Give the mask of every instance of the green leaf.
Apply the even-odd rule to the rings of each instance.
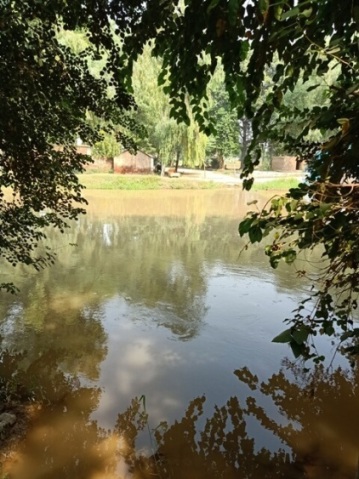
[[[326,49],[326,54],[332,55],[335,54],[339,53],[341,51],[341,47],[340,46],[336,46],[338,47],[331,48],[327,50]]]
[[[276,4],[274,8],[274,15],[276,19],[277,20],[281,20],[283,10],[283,6],[280,4]]]
[[[238,228],[240,236],[242,236],[247,233],[248,233],[254,220],[255,219],[251,217],[246,219],[239,224],[239,228]]]
[[[286,330],[285,330],[278,335],[274,338],[273,337],[272,342],[279,343],[288,343],[292,341],[292,339],[291,328]]]
[[[289,190],[291,198],[296,199],[294,200],[299,200],[305,196],[306,192],[307,191],[305,191],[299,187],[297,188],[292,188]],[[305,186],[304,184],[303,186]]]
[[[325,323],[324,330],[325,334],[329,335],[327,336],[332,336],[335,332],[335,330],[332,323],[330,322],[326,324]]]
[[[308,337],[311,332],[310,328],[304,326],[304,327],[301,328],[292,332],[292,336],[294,340],[298,345],[302,345],[303,344],[307,341]]]
[[[277,256],[270,256],[270,264],[273,269],[276,269],[278,267],[279,263],[279,257]]]
[[[241,51],[240,58],[241,56],[241,61],[243,61],[247,58],[250,47],[249,41],[247,40],[241,42]],[[237,84],[237,89],[240,90],[244,90],[244,84],[243,79],[239,76],[238,75]]]
[[[304,344],[298,344],[297,342],[293,341],[289,343],[292,350],[293,354],[296,359],[301,356],[304,355],[305,351],[305,347]]]
[[[259,242],[262,240],[263,236],[261,228],[257,225],[256,225],[251,228],[250,229],[248,233],[251,243]]]
[[[285,262],[288,264],[290,264],[294,262],[297,256],[296,252],[293,250],[288,250],[290,251],[286,251],[284,255]]]
[[[249,178],[251,179],[244,179],[243,182],[243,188],[248,191],[250,190],[253,184],[254,180],[254,178]]]
[[[282,13],[281,19],[282,21],[287,19],[290,18],[291,18],[300,14],[300,10],[298,6],[297,6],[292,9],[288,11],[283,14]]]
[[[311,8],[306,9],[301,12],[301,15],[307,18],[309,18],[311,15],[313,11],[313,8],[309,7]]]

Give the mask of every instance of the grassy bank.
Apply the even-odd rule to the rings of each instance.
[[[177,178],[162,177],[155,175],[122,175],[106,173],[87,173],[79,175],[80,183],[84,185],[88,190],[141,190],[186,189],[201,189],[237,188],[241,188],[240,182],[236,185],[220,182],[189,179],[185,177]],[[284,191],[297,186],[299,182],[299,178],[275,178],[277,179],[259,180],[255,181],[253,186],[252,191],[264,191],[269,190]]]
[[[80,174],[79,177],[80,183],[84,185],[87,189],[114,190],[149,190],[172,189],[212,189],[224,186],[210,181],[198,181],[179,178],[174,178],[162,177],[155,175],[121,175],[105,173],[95,173],[93,174]]]
[[[284,191],[297,187],[300,182],[300,178],[278,178],[276,179],[272,179],[264,181],[255,181],[251,191],[269,191],[273,190]]]

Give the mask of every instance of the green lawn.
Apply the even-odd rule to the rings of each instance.
[[[107,173],[86,173],[78,175],[80,182],[89,190],[149,190],[172,189],[215,189],[233,187],[233,185],[229,185],[219,182],[188,179],[183,177],[177,178],[162,177],[157,175],[123,175]],[[251,191],[279,190],[284,191],[297,186],[299,182],[299,178],[277,178],[263,182],[256,180]],[[241,188],[240,183],[234,187]]]
[[[251,191],[255,191],[278,190],[282,190],[284,191],[293,188],[297,187],[300,182],[300,178],[279,178],[277,179],[271,179],[267,181],[263,182],[258,181],[254,181],[254,184]]]
[[[211,189],[221,187],[223,187],[223,185],[208,181],[199,181],[176,178],[161,177],[156,175],[122,175],[106,173],[93,173],[89,174],[78,174],[80,182],[88,189],[115,190],[147,190],[170,189]]]

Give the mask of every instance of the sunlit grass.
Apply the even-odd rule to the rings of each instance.
[[[78,175],[81,184],[85,186],[88,190],[152,190],[175,189],[215,189],[233,187],[241,188],[241,185],[226,184],[222,182],[208,181],[193,179],[189,179],[184,177],[176,178],[163,177],[156,175],[138,175],[132,174],[125,175],[106,173],[86,173]],[[284,191],[297,186],[301,180],[298,178],[281,178],[271,179],[264,181],[256,179],[251,191],[272,191],[270,190]]]
[[[301,178],[280,178],[276,179],[273,179],[263,182],[256,180],[252,188],[252,191],[281,190],[286,191],[292,188],[296,188],[301,181]]]
[[[210,189],[222,187],[224,186],[210,181],[200,181],[188,180],[180,178],[172,178],[162,177],[155,175],[122,175],[106,173],[96,173],[92,174],[78,174],[80,183],[90,190],[92,189],[103,190],[150,190],[173,189]]]

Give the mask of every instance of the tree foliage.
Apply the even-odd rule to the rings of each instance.
[[[71,145],[75,134],[92,142],[98,133],[85,122],[85,112],[90,109],[103,119],[131,106],[130,92],[134,64],[149,41],[154,40],[154,53],[163,60],[158,82],[169,96],[170,117],[191,124],[189,113],[206,134],[214,133],[208,113],[208,84],[219,62],[223,65],[225,83],[230,101],[240,118],[245,117],[251,122],[252,141],[245,158],[244,185],[249,190],[253,181],[250,175],[260,159],[262,143],[269,141],[276,142],[309,163],[307,181],[276,200],[265,211],[252,213],[240,226],[240,232],[254,243],[276,231],[266,250],[273,267],[281,260],[292,262],[300,251],[319,246],[323,247],[323,268],[315,292],[317,303],[312,312],[303,313],[302,304],[290,327],[290,342],[298,355],[311,356],[308,344],[311,334],[339,332],[341,341],[357,338],[359,331],[353,324],[352,314],[358,292],[359,266],[358,234],[359,134],[358,32],[359,16],[359,0],[256,0],[187,0],[183,3],[170,0],[130,1],[57,0],[52,2],[8,0],[3,2],[0,13],[1,89],[1,187],[12,186],[15,192],[14,201],[8,201],[1,192],[1,251],[9,260],[37,264],[30,254],[45,225],[65,226],[61,218],[74,217],[80,210],[70,206],[74,199],[81,204],[80,188],[73,172],[82,167],[84,160],[77,156]],[[335,80],[325,88],[325,101],[303,107],[285,100],[299,86],[308,93],[318,88],[310,80],[314,75],[326,78],[334,68],[338,72]],[[91,46],[77,56],[57,40],[59,26],[67,31],[86,27]],[[89,58],[106,58],[98,77],[92,76],[87,67]],[[266,93],[264,101],[259,102],[266,73],[274,64],[273,85]],[[329,138],[322,145],[312,139],[315,131]],[[54,151],[53,144],[63,144],[63,151]],[[113,88],[112,98],[107,95],[108,84]],[[117,114],[117,120],[120,124],[125,116]]]
[[[209,85],[209,116],[215,127],[215,132],[210,136],[207,150],[210,155],[216,158],[219,167],[223,168],[225,157],[239,156],[240,152],[240,145],[239,140],[240,136],[240,132],[238,116],[236,110],[230,102],[228,93],[225,88],[224,79],[224,73],[222,68],[218,67],[215,72]]]
[[[185,99],[188,116],[188,121],[179,123],[170,115],[170,100],[165,87],[158,85],[158,79],[162,69],[162,61],[153,56],[153,46],[146,44],[141,54],[134,65],[132,80],[133,95],[137,106],[134,118],[147,130],[147,136],[139,141],[138,145],[156,156],[163,165],[169,165],[180,160],[188,166],[200,165],[204,164],[207,140],[207,136],[201,131],[193,116],[189,99]]]
[[[186,116],[185,99],[187,94],[191,96],[195,117],[205,131],[211,129],[205,109],[206,88],[220,58],[224,69],[226,87],[231,101],[240,116],[244,114],[251,120],[253,140],[246,156],[244,176],[250,175],[260,159],[260,143],[270,140],[281,144],[286,150],[299,156],[309,164],[307,181],[272,203],[266,211],[252,213],[240,226],[240,233],[248,236],[250,242],[260,241],[272,231],[277,232],[265,249],[273,267],[281,260],[292,263],[299,252],[319,246],[323,247],[323,267],[315,282],[315,307],[307,312],[302,304],[294,317],[290,321],[290,343],[296,354],[308,357],[317,355],[309,348],[311,335],[323,333],[332,335],[339,333],[341,341],[355,339],[359,332],[354,326],[352,314],[357,302],[359,253],[357,246],[359,125],[358,110],[359,95],[358,72],[358,37],[359,5],[357,1],[345,0],[339,4],[331,0],[307,1],[278,1],[264,0],[252,2],[210,0],[206,2],[186,1],[184,10],[178,10],[172,2],[165,2],[166,20],[159,16],[157,26],[162,28],[156,36],[155,53],[163,57],[163,69],[160,80],[169,83],[167,89],[171,98],[171,114],[178,119]],[[334,68],[338,72],[335,81],[326,87],[324,102],[304,107],[283,100],[299,85],[309,93],[317,88],[311,81],[313,75],[327,77]],[[272,86],[263,102],[259,102],[266,70],[276,62]],[[322,145],[312,139],[314,130],[329,137]],[[135,39],[131,37],[124,51],[133,53]],[[254,179],[246,178],[244,184],[248,190]],[[357,346],[350,346],[350,352],[357,352]],[[291,128],[295,121],[297,129]]]
[[[226,87],[231,101],[241,117],[244,113],[251,121],[253,140],[246,156],[244,176],[249,176],[260,159],[260,143],[270,140],[282,144],[286,150],[298,155],[308,163],[308,180],[282,198],[275,199],[266,210],[249,215],[240,225],[240,235],[248,235],[250,242],[260,241],[272,231],[276,233],[265,249],[274,268],[280,260],[292,263],[299,252],[319,246],[323,247],[323,267],[320,274],[314,280],[315,307],[308,311],[303,303],[290,321],[288,340],[296,356],[302,355],[306,358],[318,355],[310,347],[312,334],[339,334],[342,343],[359,336],[359,329],[355,328],[352,315],[357,303],[359,277],[358,222],[358,195],[359,173],[358,165],[359,135],[358,33],[359,5],[357,1],[345,0],[339,4],[331,0],[307,1],[262,0],[253,2],[210,0],[206,2],[186,1],[184,11],[176,11],[174,6],[156,38],[155,52],[163,57],[164,64],[162,77],[168,81],[173,116],[181,118],[186,115],[184,107],[186,93],[191,94],[197,119],[205,130],[209,128],[206,115],[202,110],[207,86],[220,58],[224,69]],[[334,68],[337,72],[336,79],[326,87],[325,101],[304,107],[285,101],[287,95],[299,86],[308,93],[317,89],[311,82],[313,75],[327,77]],[[266,70],[276,63],[273,84],[264,101],[259,102]],[[322,144],[312,140],[314,130],[330,137]],[[246,178],[244,184],[248,190],[254,179]],[[357,346],[349,345],[349,352],[357,352]],[[205,52],[207,61],[202,61]],[[297,128],[291,128],[295,121]]]
[[[340,369],[329,371],[319,364],[309,373],[286,360],[284,368],[263,381],[246,367],[233,372],[247,391],[231,397],[222,405],[216,405],[212,413],[208,414],[208,400],[204,395],[191,400],[183,416],[172,424],[165,421],[155,428],[156,453],[148,459],[135,452],[135,440],[151,418],[141,404],[141,399],[135,398],[127,410],[117,416],[116,430],[122,433],[132,447],[124,457],[131,471],[148,470],[161,477],[171,476],[176,479],[185,478],[195,471],[197,477],[234,479],[238,477],[253,478],[285,478],[324,477],[330,479],[355,477],[358,471],[356,453],[358,440],[353,427],[357,420],[356,411],[358,396],[358,373],[355,369],[352,375]],[[338,404],[346,404],[346,416],[338,415]],[[269,446],[260,444],[260,440],[271,438]],[[263,430],[256,438],[252,438],[253,430]],[[288,369],[293,374],[290,379],[286,377]]]
[[[12,264],[20,262],[40,268],[53,260],[52,252],[37,256],[35,249],[38,242],[45,235],[44,228],[51,225],[63,230],[68,219],[75,218],[83,211],[84,199],[75,173],[82,170],[89,158],[77,154],[74,144],[76,138],[80,136],[84,142],[93,143],[100,138],[98,128],[90,126],[85,115],[89,110],[99,117],[125,124],[121,111],[132,106],[131,96],[118,85],[116,95],[112,100],[108,98],[106,81],[91,74],[88,67],[88,59],[99,55],[92,44],[77,54],[61,41],[60,33],[64,27],[74,28],[73,12],[66,11],[66,2],[12,1],[2,1],[0,9],[0,53],[1,57],[0,74],[0,106],[2,112],[0,122],[0,254]],[[122,140],[126,141],[126,136],[122,134]]]

